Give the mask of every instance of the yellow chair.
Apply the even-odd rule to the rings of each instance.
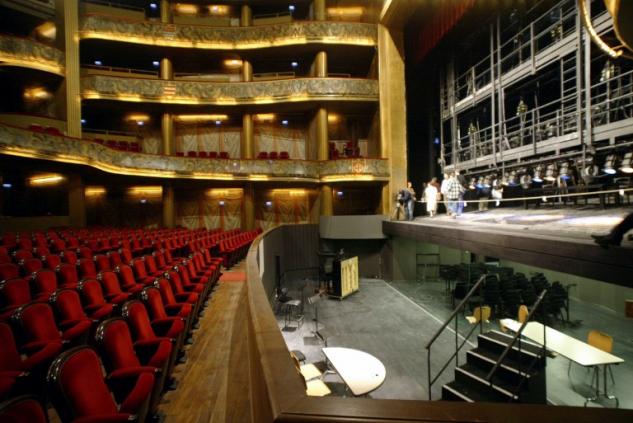
[[[611,353],[613,348],[613,338],[609,335],[605,333],[596,330],[592,330],[588,333],[587,342],[588,344],[605,352]],[[610,365],[607,365],[613,383],[615,383],[613,374]]]
[[[484,306],[480,307],[476,307],[473,311],[473,316],[466,316],[467,321],[471,324],[476,324],[482,320],[486,323],[489,323],[489,319],[491,314],[491,308],[488,306]]]
[[[291,355],[295,364],[296,371],[300,374],[307,395],[321,397],[331,394],[331,390],[327,386],[320,378],[323,374],[312,364],[300,365],[299,361],[295,355],[292,352]]]
[[[529,312],[527,306],[521,304],[518,310],[518,314],[517,319],[519,323],[524,323],[527,318],[529,314]]]

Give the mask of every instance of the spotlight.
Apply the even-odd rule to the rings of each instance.
[[[152,63],[153,67],[159,68],[158,67],[160,66],[160,62],[158,61],[152,61]]]
[[[555,182],[558,175],[558,171],[557,168],[555,164],[550,164],[547,166],[546,173],[544,179],[549,182]]]
[[[620,170],[621,171],[625,173],[633,173],[633,152],[629,150],[624,156],[624,158],[621,165]]]
[[[282,120],[282,125],[286,126],[290,123],[289,122],[288,120]]]
[[[156,3],[150,3],[150,6],[149,4],[150,9],[155,10],[159,7],[158,6]]]
[[[143,198],[140,200],[141,205],[142,204],[146,204],[147,203],[147,199]]]
[[[434,144],[437,145],[441,144],[440,143],[440,140],[437,136],[434,140]]]
[[[607,174],[612,175],[617,173],[616,167],[617,157],[615,154],[611,154],[607,156],[603,169],[603,172]]]
[[[86,124],[87,123],[86,119],[83,119],[83,117],[80,121],[82,125]]]
[[[94,63],[94,65],[98,66],[102,66],[102,61],[100,60],[95,60]]]
[[[563,161],[560,165],[560,170],[559,174],[561,179],[565,181],[569,180],[571,178],[570,173],[569,166],[569,162],[567,161]]]
[[[2,187],[8,189],[12,188],[12,184],[10,183],[4,183],[3,182]]]
[[[541,183],[543,182],[543,166],[541,165],[537,165],[534,170],[534,173],[532,179],[534,182]]]
[[[298,62],[294,61],[292,62],[291,63],[291,67],[296,68],[299,66]]]
[[[344,192],[342,191],[337,191],[337,194],[336,192],[337,197],[342,198],[343,198],[344,194]]]
[[[294,12],[295,10],[295,6],[291,4],[291,5],[288,6],[288,10],[291,12]]]

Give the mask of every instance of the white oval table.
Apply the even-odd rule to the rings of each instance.
[[[375,357],[363,351],[348,348],[336,347],[327,347],[322,349],[323,353],[334,369],[340,376],[352,393],[356,396],[364,395],[371,392],[381,386],[385,379],[386,375],[386,371],[382,362]]]

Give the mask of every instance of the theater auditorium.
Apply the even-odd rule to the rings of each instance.
[[[631,0],[0,0],[0,423],[115,422],[633,422],[633,2]]]

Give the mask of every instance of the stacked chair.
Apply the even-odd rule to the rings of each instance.
[[[185,361],[184,344],[194,342],[194,329],[221,274],[221,268],[231,266],[243,258],[259,231],[163,229],[156,230],[99,228],[81,229],[60,228],[30,233],[6,233],[0,237],[0,421],[45,422],[49,419],[46,405],[51,404],[63,422],[78,420],[103,421],[145,420],[156,413],[164,391],[176,388],[171,375],[176,363]]]

